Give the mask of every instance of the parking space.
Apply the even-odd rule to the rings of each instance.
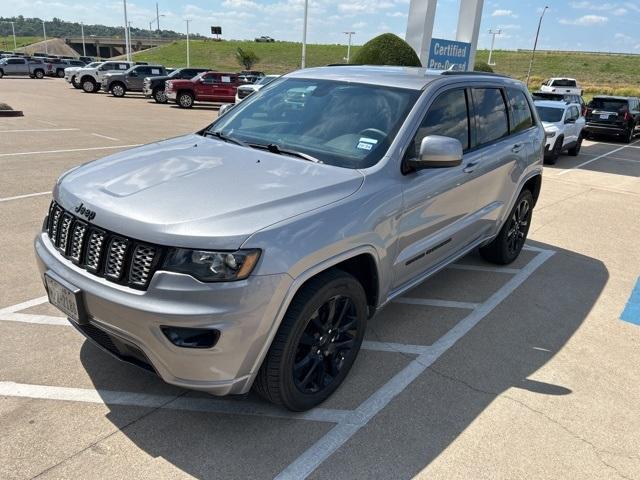
[[[24,118],[0,119],[0,400],[0,478],[265,478],[295,479],[306,478],[640,478],[640,395],[639,388],[640,326],[619,319],[640,274],[640,141],[630,144],[586,141],[579,157],[561,156],[556,166],[545,168],[543,187],[526,249],[514,264],[497,268],[472,253],[386,306],[369,324],[363,348],[346,382],[322,407],[298,414],[270,406],[251,393],[247,398],[217,398],[168,386],[155,376],[113,359],[83,338],[56,309],[48,305],[35,266],[31,241],[42,224],[56,177],[69,167],[136,145],[197,130],[215,118],[215,109],[181,110],[135,98],[115,99],[105,95],[80,93],[59,79],[41,82],[25,80],[2,83],[3,100],[26,113]]]

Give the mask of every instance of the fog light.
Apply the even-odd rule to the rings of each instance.
[[[220,336],[220,331],[213,329],[191,328],[160,326],[161,330],[170,342],[179,347],[186,348],[198,348],[202,349],[207,348],[212,348],[217,342]]]

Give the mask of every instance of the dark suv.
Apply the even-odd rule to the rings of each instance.
[[[146,98],[153,98],[158,103],[167,103],[167,98],[165,94],[165,82],[168,80],[178,79],[189,80],[200,74],[211,70],[212,69],[200,68],[181,68],[173,70],[170,74],[164,76],[148,77],[145,78],[143,84],[143,92]]]
[[[640,99],[636,97],[606,96],[595,96],[589,103],[587,107],[585,133],[589,135],[598,134],[613,135],[620,136],[626,143],[630,143],[635,135],[640,124]]]

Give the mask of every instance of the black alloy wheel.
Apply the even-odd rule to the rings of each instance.
[[[528,231],[531,215],[531,206],[528,198],[522,198],[516,206],[509,221],[509,226],[507,234],[507,246],[509,254],[517,256],[524,245]]]

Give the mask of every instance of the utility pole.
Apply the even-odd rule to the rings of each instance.
[[[127,14],[127,5],[126,0],[123,0],[124,15],[125,29],[125,45],[127,61],[131,61],[130,41]]]
[[[189,31],[189,25],[190,19],[185,19],[186,25],[186,36],[187,56],[187,67],[190,67],[190,60]]]
[[[536,49],[542,22],[544,15],[546,11],[549,7],[545,6],[542,12],[540,17],[536,35],[535,37],[534,44],[531,56],[526,81],[526,85],[528,89],[535,53]]]
[[[491,47],[490,48],[488,60],[487,64],[490,66],[495,66],[495,61],[493,64],[492,61],[492,57],[494,46],[496,36],[501,34],[501,29],[494,31],[491,29],[489,29],[489,34],[492,35]]]
[[[302,50],[301,67],[303,70],[306,66],[306,47],[307,33],[308,11],[308,0],[305,0],[304,11],[303,33],[302,46]]]
[[[81,32],[82,40],[83,52],[83,56],[86,56],[85,37],[84,34],[84,26],[82,21],[81,23]]]
[[[348,47],[346,60],[348,65],[350,62],[350,55],[351,45],[352,35],[353,35],[357,32],[350,31],[346,31],[348,32],[342,32],[347,35],[348,35]]]
[[[45,47],[45,53],[48,57],[47,35],[46,37],[46,33],[45,22],[46,21],[42,20],[43,31]]]
[[[129,21],[127,25],[127,29],[129,38],[129,47],[132,54],[133,52],[133,45],[131,31],[131,21]]]
[[[158,2],[156,2],[156,13],[157,29],[158,33],[160,32],[160,28],[159,19],[160,18],[159,11]]]

